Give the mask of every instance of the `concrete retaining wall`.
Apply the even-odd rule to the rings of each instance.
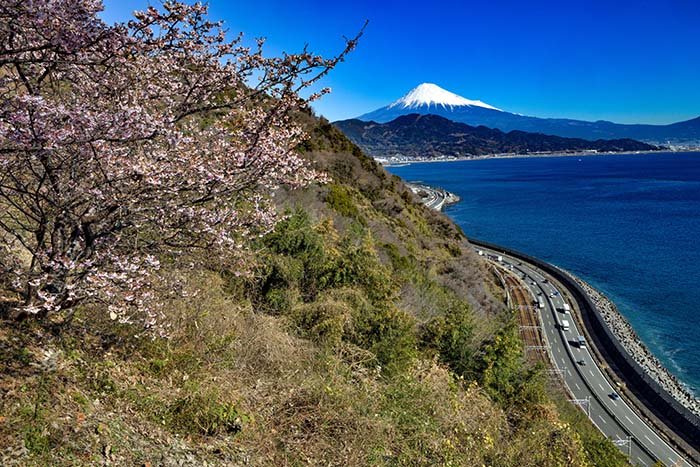
[[[609,366],[625,383],[627,387],[647,408],[653,414],[696,451],[700,451],[700,418],[683,406],[646,373],[618,341],[589,297],[577,282],[554,266],[531,256],[507,248],[481,241],[469,239],[471,244],[502,252],[533,264],[555,278],[567,288],[579,306],[584,324],[599,351]]]

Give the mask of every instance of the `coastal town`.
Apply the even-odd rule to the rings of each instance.
[[[450,162],[491,159],[523,158],[532,157],[573,157],[606,156],[634,154],[647,154],[649,151],[630,151],[612,152],[592,150],[586,150],[584,151],[567,151],[515,153],[497,153],[486,155],[478,155],[461,157],[457,157],[441,155],[434,155],[422,157],[410,157],[397,153],[396,155],[388,157],[375,157],[375,160],[386,167],[401,166],[413,163],[442,162]],[[663,147],[663,151],[684,153],[691,152],[700,152],[700,142],[688,143],[668,144]]]

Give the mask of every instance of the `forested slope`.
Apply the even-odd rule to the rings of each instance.
[[[299,150],[330,177],[330,182],[300,190],[278,190],[275,204],[288,215],[271,233],[256,241],[254,275],[241,275],[210,257],[208,269],[173,271],[185,277],[185,297],[170,302],[167,314],[173,317],[169,339],[136,336],[132,325],[116,327],[91,305],[80,308],[70,326],[58,333],[33,323],[3,323],[0,332],[2,388],[0,434],[3,443],[3,464],[38,465],[92,465],[103,462],[125,465],[302,465],[622,465],[619,454],[597,435],[577,411],[564,405],[564,418],[546,389],[544,372],[525,365],[515,323],[501,301],[501,291],[451,220],[420,205],[402,183],[364,155],[327,122],[304,115],[312,136]]]

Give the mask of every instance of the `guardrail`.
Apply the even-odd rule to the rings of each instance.
[[[470,243],[507,254],[533,264],[552,276],[568,289],[580,308],[584,325],[593,339],[594,343],[608,365],[625,383],[627,387],[635,396],[651,413],[665,424],[681,439],[697,451],[700,450],[700,418],[676,400],[635,361],[614,335],[588,295],[576,281],[555,266],[515,250],[479,240],[469,239]]]

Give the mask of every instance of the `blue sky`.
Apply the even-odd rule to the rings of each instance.
[[[269,54],[297,50],[308,43],[312,50],[328,55],[343,49],[343,36],[353,36],[367,18],[370,22],[358,48],[323,83],[334,91],[314,106],[317,112],[333,120],[353,117],[390,103],[421,82],[432,82],[470,99],[478,99],[508,111],[544,117],[564,117],[632,123],[668,123],[700,116],[700,3],[696,0],[565,0],[413,1],[347,0],[340,2],[313,0],[257,0],[253,1],[209,0],[211,17],[224,20],[232,33],[243,31],[249,39],[266,36]],[[125,21],[133,10],[146,6],[149,0],[105,0],[105,21]]]

